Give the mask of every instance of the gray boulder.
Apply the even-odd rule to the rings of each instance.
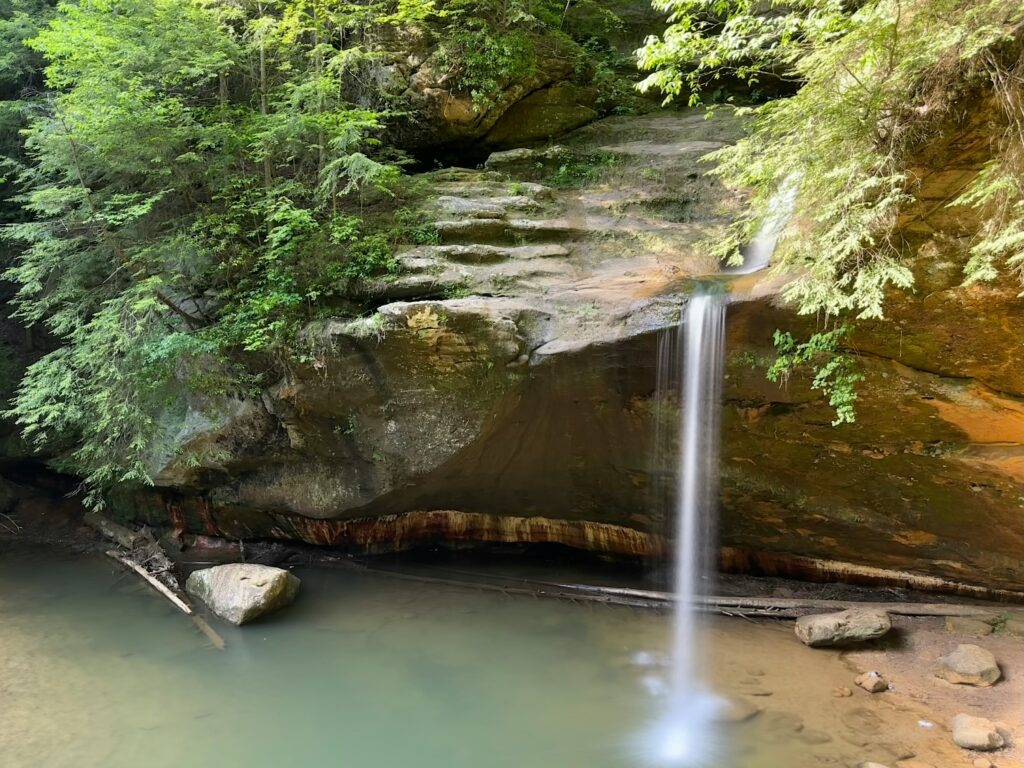
[[[798,619],[795,628],[796,636],[805,644],[812,647],[843,645],[875,639],[883,636],[891,630],[891,620],[887,612],[881,610],[855,608],[836,613],[805,616]]]
[[[965,749],[981,751],[990,751],[1002,748],[1005,744],[1005,739],[995,724],[986,719],[965,714],[958,714],[953,721],[953,738],[956,744]]]
[[[959,645],[955,651],[939,659],[935,674],[951,683],[981,687],[990,687],[1001,678],[1001,671],[992,653],[976,645]]]
[[[279,568],[248,563],[222,565],[193,572],[187,579],[186,589],[189,594],[201,600],[219,617],[235,625],[242,625],[263,615],[287,606],[295,599],[301,581],[289,572]]]

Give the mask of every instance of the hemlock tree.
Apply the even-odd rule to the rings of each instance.
[[[11,412],[30,439],[68,448],[64,466],[83,474],[94,491],[117,481],[147,481],[144,458],[161,405],[183,384],[211,392],[236,390],[251,381],[252,360],[244,371],[237,363],[239,351],[270,356],[287,345],[312,302],[339,289],[347,278],[391,269],[393,261],[388,243],[365,232],[352,210],[354,197],[367,188],[386,189],[399,175],[398,158],[375,139],[384,115],[347,101],[348,75],[373,53],[361,42],[369,19],[402,21],[432,11],[431,2],[380,3],[372,7],[311,0],[217,2],[201,0],[82,0],[61,5],[58,17],[29,44],[46,58],[48,92],[37,101],[25,135],[29,162],[20,179],[26,190],[20,201],[32,219],[6,228],[5,237],[24,246],[24,255],[5,275],[20,287],[15,302],[24,321],[44,323],[63,346],[29,367]]]
[[[570,4],[557,0],[74,0],[60,3],[52,21],[36,33],[42,16],[13,11],[50,5],[44,0],[0,0],[0,41],[31,38],[0,64],[0,80],[26,56],[45,64],[45,85],[17,110],[25,142],[10,149],[21,210],[2,235],[20,254],[4,275],[17,287],[16,312],[28,324],[44,325],[61,346],[27,369],[8,416],[62,468],[83,476],[91,504],[102,504],[102,490],[120,482],[149,482],[146,466],[165,406],[186,390],[217,394],[253,392],[301,359],[297,332],[313,317],[363,311],[351,288],[354,280],[395,272],[394,246],[399,237],[417,242],[434,237],[412,211],[394,203],[405,155],[384,143],[384,128],[409,105],[379,87],[380,67],[405,55],[409,39],[429,39],[431,63],[485,110],[505,87],[534,73],[547,46],[602,82],[616,79],[617,53],[601,48],[600,35],[620,22],[596,0]]]
[[[727,183],[752,189],[751,208],[720,246],[720,256],[736,258],[740,245],[750,239],[765,216],[773,193],[788,179],[799,179],[794,216],[780,242],[775,268],[790,278],[783,294],[803,313],[826,317],[882,318],[887,289],[910,289],[914,281],[897,228],[899,214],[913,201],[917,181],[908,167],[915,152],[941,131],[960,98],[981,92],[995,95],[1002,110],[992,134],[991,161],[953,205],[975,206],[983,223],[965,268],[964,281],[993,280],[1002,270],[1024,275],[1024,137],[1022,36],[1024,32],[1024,3],[1019,0],[869,0],[857,4],[833,0],[655,0],[654,6],[670,15],[670,25],[662,36],[650,38],[639,53],[641,67],[651,72],[641,87],[662,92],[667,101],[686,97],[694,105],[714,99],[723,83],[736,80],[754,88],[767,81],[789,83],[795,94],[738,110],[752,119],[750,133],[736,145],[714,153],[715,170]],[[832,330],[800,345],[787,334],[778,334],[782,356],[772,371],[776,377],[798,365],[832,357],[840,348],[842,334]],[[827,362],[818,369],[816,383],[832,396],[840,421],[853,420],[851,367]]]

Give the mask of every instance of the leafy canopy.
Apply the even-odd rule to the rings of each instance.
[[[357,315],[367,310],[358,282],[396,272],[396,241],[430,242],[437,234],[404,203],[403,153],[387,141],[389,126],[409,117],[409,104],[386,84],[388,68],[408,60],[411,43],[427,76],[433,72],[455,91],[468,94],[483,114],[508,87],[537,73],[541,58],[558,54],[584,78],[591,58],[601,58],[594,77],[608,83],[614,78],[614,55],[601,37],[619,22],[595,0],[351,0],[65,0],[54,10],[47,0],[0,0],[0,72],[0,89],[18,90],[35,77],[29,99],[5,102],[13,119],[6,133],[9,175],[19,194],[2,236],[17,258],[6,264],[5,278],[18,290],[14,303],[23,323],[44,326],[58,347],[28,368],[9,412],[25,435],[61,458],[60,466],[83,476],[98,503],[100,491],[114,483],[149,481],[151,457],[166,455],[161,415],[185,393],[223,395],[254,392],[302,359],[298,330],[312,318],[325,315]]]
[[[3,235],[25,250],[5,276],[17,285],[17,314],[29,323],[43,323],[62,345],[30,367],[11,411],[27,435],[41,442],[70,446],[66,466],[84,473],[91,487],[147,479],[146,458],[155,448],[157,414],[183,383],[208,392],[235,391],[250,385],[263,360],[284,355],[298,327],[316,303],[340,294],[353,278],[394,269],[390,242],[365,228],[357,209],[367,192],[387,193],[399,175],[401,158],[377,139],[387,113],[354,103],[347,97],[351,82],[373,53],[363,36],[369,22],[400,23],[434,13],[433,2],[377,3],[371,6],[311,0],[84,0],[60,4],[58,16],[29,43],[46,60],[47,93],[34,103],[26,132],[21,204],[31,218],[8,226]],[[243,373],[238,354],[250,353]]]
[[[869,0],[854,4],[837,0],[655,0],[655,7],[670,14],[670,25],[662,37],[650,37],[639,53],[640,65],[651,72],[641,87],[662,92],[667,100],[686,98],[694,105],[718,100],[724,85],[789,90],[792,95],[737,109],[749,119],[749,134],[735,145],[711,154],[716,173],[727,183],[752,190],[751,208],[716,246],[720,257],[735,259],[769,216],[776,190],[795,179],[798,184],[794,214],[780,240],[773,265],[789,279],[783,293],[804,314],[815,314],[828,322],[834,317],[882,318],[888,290],[913,288],[914,277],[898,224],[912,203],[920,179],[914,170],[914,156],[957,117],[958,103],[994,99],[999,106],[987,167],[951,205],[972,207],[982,222],[963,273],[966,282],[995,279],[1004,266],[1024,275],[1024,118],[1019,109],[1022,92],[1021,34],[1024,29],[1024,3],[1019,0]],[[781,357],[774,375],[815,360],[828,360],[839,339],[827,332],[801,346],[785,333],[777,339]],[[840,421],[853,416],[848,403],[838,403]],[[842,375],[844,397],[853,396],[848,375]]]

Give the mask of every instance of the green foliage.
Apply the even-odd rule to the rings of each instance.
[[[465,90],[483,108],[514,81],[528,80],[544,61],[562,58],[585,81],[595,71],[612,87],[613,54],[599,40],[617,29],[618,19],[596,0],[565,4],[562,0],[101,0],[0,0],[0,100],[0,134],[6,174],[19,207],[4,210],[2,238],[13,258],[3,276],[15,286],[17,318],[42,327],[61,345],[24,375],[9,414],[36,444],[60,455],[63,468],[83,475],[94,490],[119,482],[146,482],[164,425],[158,416],[172,400],[193,392],[250,392],[302,359],[298,333],[312,318],[360,313],[358,283],[397,274],[397,243],[436,244],[439,235],[400,183],[405,156],[383,141],[388,124],[405,107],[397,96],[377,87],[381,67],[405,57],[411,38],[441,49],[430,64],[448,73],[446,86]],[[608,62],[589,70],[590,56]]]
[[[217,0],[81,0],[60,5],[58,16],[29,43],[46,61],[47,92],[35,102],[25,133],[26,165],[20,175],[21,203],[30,220],[9,225],[2,236],[25,250],[5,276],[17,285],[17,315],[28,323],[43,323],[64,345],[29,368],[10,412],[30,439],[63,450],[64,467],[83,474],[94,490],[119,481],[146,481],[148,447],[158,441],[156,415],[182,387],[218,392],[249,390],[270,362],[288,360],[299,328],[355,280],[396,271],[392,236],[357,214],[368,197],[386,201],[400,175],[401,157],[377,139],[387,116],[345,100],[364,57],[375,54],[365,34],[369,26],[420,22],[436,11],[432,2],[408,1],[353,5],[316,0],[269,0],[237,3]]]
[[[607,112],[628,110],[636,107],[637,97],[633,87],[635,68],[631,58],[623,56],[610,45],[609,38],[622,28],[623,22],[607,3],[595,0],[488,0],[447,0],[440,15],[445,20],[437,60],[457,89],[471,95],[475,108],[486,111],[504,90],[513,84],[527,82],[537,74],[544,60],[575,59],[577,81],[597,88],[599,108]]]
[[[537,70],[537,57],[534,36],[523,30],[494,31],[487,27],[474,27],[458,30],[445,44],[442,50],[442,59],[448,61],[457,60],[461,64],[455,83],[457,87],[470,93],[477,108],[486,109],[496,94],[513,82],[531,77]]]
[[[713,154],[716,170],[728,183],[753,189],[751,211],[719,246],[720,256],[733,256],[768,214],[772,195],[788,179],[800,180],[794,217],[781,241],[775,267],[791,278],[785,293],[804,313],[849,314],[863,318],[881,318],[887,289],[911,289],[913,279],[897,229],[900,214],[912,201],[917,180],[911,161],[926,140],[937,133],[958,100],[980,87],[1006,93],[1008,133],[995,141],[993,167],[958,201],[988,212],[988,225],[968,267],[968,279],[993,278],[995,258],[1008,257],[1015,267],[1022,237],[1017,156],[1024,137],[1017,112],[1010,108],[1019,89],[1000,53],[1009,44],[1013,63],[1019,56],[1012,39],[1024,17],[1024,4],[1017,0],[875,0],[852,6],[835,0],[772,1],[767,8],[753,0],[722,0],[711,7],[698,0],[659,0],[655,6],[671,14],[672,24],[661,38],[650,38],[640,54],[641,65],[653,71],[642,87],[659,90],[669,99],[686,96],[692,104],[702,103],[727,77],[754,85],[768,77],[790,81],[799,88],[793,96],[740,110],[752,118],[750,134],[736,145]]]
[[[774,335],[774,342],[778,355],[769,368],[767,375],[772,382],[786,381],[794,372],[808,368],[813,375],[811,386],[829,397],[829,404],[836,410],[836,418],[832,423],[833,427],[845,423],[852,423],[856,420],[855,403],[857,399],[856,384],[864,378],[858,369],[854,356],[842,349],[841,345],[851,332],[849,326],[843,325],[831,331],[815,333],[805,341],[798,341],[790,333],[777,330]]]
[[[995,279],[1004,264],[1024,277],[1024,119],[1019,108],[1022,94],[1020,29],[1024,21],[1024,3],[1019,0],[871,0],[852,4],[834,0],[720,0],[711,4],[698,0],[656,0],[655,7],[670,14],[670,25],[662,36],[649,38],[640,54],[641,67],[651,71],[641,87],[696,104],[718,101],[724,84],[740,82],[753,90],[768,81],[785,84],[794,95],[736,110],[748,119],[749,134],[738,143],[710,155],[716,171],[727,184],[752,190],[750,211],[715,245],[718,256],[732,260],[771,214],[776,191],[787,184],[798,184],[793,214],[773,260],[775,271],[789,278],[783,293],[803,314],[881,319],[889,291],[913,289],[914,280],[898,225],[920,184],[915,162],[923,148],[962,115],[963,105],[980,103],[992,95],[1003,107],[991,132],[991,163],[951,205],[973,207],[982,222],[964,273],[966,282]],[[816,383],[827,385],[842,422],[852,418],[852,402],[846,394],[847,364],[842,356],[818,368]],[[779,373],[803,355],[828,357],[829,334],[801,345],[781,336]]]
[[[22,150],[23,140],[19,133],[26,125],[25,113],[27,104],[23,97],[25,91],[38,87],[41,83],[42,58],[23,42],[35,36],[39,28],[52,13],[52,2],[45,0],[0,0],[0,224],[13,222],[23,219],[19,206],[9,199],[17,190],[9,180],[17,174],[24,160]]]
[[[538,44],[559,24],[562,5],[552,0],[450,0],[445,5],[446,17],[450,20],[441,41],[438,57],[441,65],[453,73],[452,81],[456,88],[470,94],[476,108],[486,110],[500,92],[514,82],[527,79],[537,72],[539,55]]]
[[[397,210],[394,215],[392,235],[396,242],[408,242],[418,245],[437,245],[440,241],[440,236],[434,222],[422,211],[407,207],[403,207]]]
[[[620,163],[620,159],[617,155],[607,152],[598,152],[593,154],[579,155],[575,154],[570,156],[560,164],[553,174],[546,180],[549,185],[561,188],[578,188],[597,182],[606,171],[615,167]]]

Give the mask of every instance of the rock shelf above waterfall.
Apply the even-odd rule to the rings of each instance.
[[[153,450],[149,469],[166,499],[124,492],[116,501],[124,515],[166,524],[169,516],[196,533],[294,538],[306,519],[316,525],[443,510],[499,517],[619,526],[657,537],[670,532],[663,514],[651,508],[654,365],[658,334],[676,325],[693,280],[718,270],[706,247],[744,202],[709,176],[701,154],[736,139],[742,127],[722,113],[657,112],[599,120],[545,148],[522,148],[495,154],[484,168],[449,168],[418,175],[419,212],[436,230],[436,240],[401,247],[399,276],[362,283],[357,294],[373,311],[357,319],[323,319],[305,329],[315,351],[285,379],[246,399],[183,395],[164,412],[165,440]],[[943,234],[923,235],[924,212],[912,234],[921,293],[893,300],[891,325],[864,323],[853,341],[863,373],[856,424],[833,428],[830,406],[799,376],[781,387],[764,379],[775,329],[813,332],[813,322],[780,305],[772,280],[756,274],[742,278],[746,300],[728,309],[720,529],[727,567],[801,577],[873,579],[894,586],[927,583],[966,594],[976,587],[1017,593],[1024,580],[1020,479],[1024,429],[1024,345],[1004,343],[1024,336],[1014,292],[987,287],[956,288],[965,251]],[[521,542],[541,530],[521,528]]]

